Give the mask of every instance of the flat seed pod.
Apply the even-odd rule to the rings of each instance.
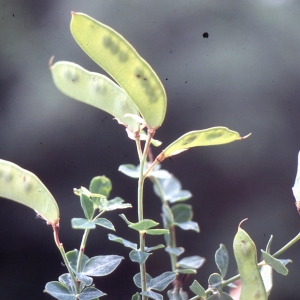
[[[257,253],[256,248],[254,243],[250,237],[240,226],[243,220],[238,227],[238,231],[234,239],[233,245],[234,253],[238,268],[241,278],[242,284],[240,300],[248,300],[252,299],[259,300],[267,300],[267,296],[263,281],[257,264]]]
[[[72,12],[72,18],[70,26],[72,35],[81,48],[100,66],[113,77],[116,81],[127,93],[137,107],[148,126],[153,129],[160,127],[165,117],[167,100],[165,91],[163,86],[157,75],[149,65],[137,52],[133,47],[125,38],[111,28],[84,14]]]
[[[90,72],[78,65],[71,62],[61,61],[51,65],[50,63],[50,68],[55,85],[61,92],[70,97],[81,102],[85,103],[105,111],[113,116],[123,123],[129,126],[131,130],[136,131],[138,128],[138,123],[132,118],[123,116],[126,114],[131,114],[139,116],[139,111],[124,90],[106,76],[94,72]]]
[[[51,225],[58,225],[59,221],[59,210],[56,201],[48,190],[38,178],[37,176],[13,163],[0,159],[0,197],[6,198],[25,205],[31,208]]]
[[[189,149],[190,148],[200,146],[206,146],[219,145],[229,143],[238,140],[243,139],[243,137],[240,137],[239,133],[231,130],[225,127],[213,127],[208,129],[192,131],[187,133],[183,135],[172,143],[166,148],[162,152],[158,157],[158,160],[161,161],[167,157],[174,155]]]

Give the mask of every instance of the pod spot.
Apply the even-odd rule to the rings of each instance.
[[[139,78],[144,77],[143,72],[140,68],[136,68],[134,73],[137,78]]]
[[[126,62],[128,59],[128,54],[126,53],[127,52],[121,51],[119,55],[119,58],[120,62]]]
[[[119,46],[117,44],[113,43],[112,44],[110,47],[110,50],[112,54],[115,54],[119,52]]]
[[[103,41],[103,43],[104,47],[109,48],[112,44],[112,39],[108,36],[104,36]]]
[[[143,78],[144,81],[147,81],[147,78]]]
[[[67,80],[74,82],[77,82],[78,80],[78,76],[75,74],[75,70],[65,69],[64,74]]]
[[[4,177],[5,181],[9,182],[12,181],[13,177],[12,173],[9,171],[5,173],[4,172]]]
[[[209,140],[213,140],[218,138],[222,136],[223,134],[224,133],[220,130],[216,131],[215,131],[207,134],[206,139]]]
[[[153,96],[149,97],[149,102],[152,103],[156,103],[158,101],[157,96],[156,98],[154,94]]]
[[[183,145],[187,145],[193,142],[197,137],[198,136],[194,135],[192,136],[191,136],[187,138],[183,141]]]
[[[98,94],[103,94],[101,95],[105,94],[107,89],[103,83],[103,81],[102,80],[98,80],[95,78],[93,78],[93,88],[95,93]]]

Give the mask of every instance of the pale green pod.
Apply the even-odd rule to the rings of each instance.
[[[59,223],[59,211],[57,203],[51,194],[41,181],[39,180],[37,176],[13,163],[0,159],[0,197],[6,198],[17,202],[32,208],[33,210],[50,224],[57,227]]]
[[[55,85],[61,92],[70,97],[79,101],[98,108],[107,112],[129,127],[130,129],[134,131],[138,130],[138,123],[133,118],[124,116],[126,114],[131,114],[139,116],[139,111],[124,90],[106,76],[94,72],[90,72],[78,65],[71,62],[61,61],[51,65],[50,63],[50,68]]]
[[[128,41],[121,35],[111,28],[84,14],[72,12],[72,18],[70,26],[72,35],[81,48],[98,64],[115,79],[118,84],[126,91],[137,107],[148,126],[153,129],[160,127],[165,117],[167,103],[165,90],[157,75],[147,62],[142,58]]]
[[[246,137],[240,137],[239,133],[231,130],[225,127],[218,126],[220,127],[214,127],[202,130],[198,130],[189,132],[183,135],[176,140],[167,147],[162,152],[158,157],[158,160],[161,161],[167,157],[174,155],[187,150],[192,147],[202,146],[206,146],[219,145],[228,143],[245,138]]]
[[[238,268],[241,278],[242,286],[241,291],[240,300],[267,300],[267,296],[263,281],[258,267],[256,246],[250,237],[240,226],[243,221],[239,225],[237,234],[236,235],[233,244],[234,253]]]

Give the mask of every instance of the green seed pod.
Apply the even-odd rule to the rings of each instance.
[[[72,35],[81,48],[100,66],[113,77],[120,86],[124,89],[135,104],[148,126],[154,130],[160,127],[165,117],[167,103],[165,90],[161,82],[156,74],[150,66],[137,52],[127,40],[113,29],[84,14],[72,12],[72,18],[70,26]]]
[[[241,224],[244,220],[239,224],[237,235],[236,233],[233,244],[234,253],[240,275],[241,276],[242,286],[240,300],[267,300],[267,295],[258,266],[257,259],[257,254],[256,247],[254,243],[250,237],[244,230],[240,228]]]
[[[32,208],[39,215],[53,226],[58,226],[59,222],[59,210],[56,202],[51,194],[41,181],[39,180],[37,176],[13,163],[0,159],[0,197],[6,198],[17,202]]]
[[[126,114],[130,114],[139,116],[139,112],[132,101],[124,90],[106,76],[94,72],[90,72],[75,63],[63,61],[58,62],[52,65],[52,57],[50,63],[50,68],[55,85],[61,92],[70,97],[79,101],[90,105],[96,107],[109,113],[126,125],[133,131],[137,131],[139,127],[137,122],[132,118],[124,116]]]

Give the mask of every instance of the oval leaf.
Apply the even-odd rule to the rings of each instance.
[[[139,264],[143,264],[147,259],[150,254],[151,256],[151,253],[141,252],[143,251],[137,250],[132,250],[129,255],[130,259],[134,262],[138,262]]]
[[[89,287],[85,289],[84,289],[82,293],[79,294],[78,299],[81,300],[90,300],[97,299],[99,297],[105,296],[106,294],[97,289],[93,287]]]
[[[96,227],[94,223],[84,218],[73,218],[71,221],[72,228],[77,229],[94,229]]]
[[[90,72],[78,65],[72,62],[60,61],[50,66],[50,68],[54,82],[59,91],[71,98],[90,105],[105,111],[113,116],[123,123],[129,126],[135,132],[138,128],[138,124],[133,118],[124,117],[124,115],[128,113],[136,115],[139,115],[139,112],[132,101],[128,96],[125,91],[106,76],[94,72]]]
[[[216,251],[215,256],[215,261],[217,266],[220,271],[222,278],[224,278],[227,272],[229,257],[228,252],[225,246],[226,245],[220,244],[220,246],[218,250]]]
[[[67,286],[59,282],[55,281],[54,281],[46,284],[45,288],[45,292],[49,294],[55,298],[61,300],[76,300],[76,295],[75,295],[71,292],[68,290]]]
[[[96,176],[91,180],[89,188],[90,192],[93,193],[100,194],[108,198],[111,190],[112,188],[112,184],[110,179],[105,176]]]
[[[275,258],[273,256],[262,250],[261,250],[263,257],[263,258],[268,265],[272,267],[275,271],[281,274],[286,276],[288,273],[288,269],[284,265],[288,263],[292,261],[291,260],[287,260],[284,264],[282,261]]]
[[[201,130],[192,131],[187,133],[183,135],[175,141],[162,151],[162,153],[158,156],[157,160],[161,161],[167,157],[177,154],[183,151],[187,150],[192,147],[202,146],[206,146],[219,145],[229,143],[238,140],[242,139],[238,132],[233,131],[225,127],[212,127],[212,128]]]
[[[156,277],[151,279],[148,287],[146,288],[151,289],[162,291],[176,278],[176,273],[174,272],[166,272]]]
[[[205,289],[201,286],[197,280],[194,280],[194,281],[190,287],[190,289],[192,292],[198,296],[205,298],[206,296]]]
[[[17,202],[27,206],[36,211],[36,213],[52,225],[58,225],[59,221],[59,210],[56,201],[48,190],[36,175],[26,170],[11,162],[0,159],[0,197],[6,198]]]
[[[130,224],[128,227],[135,230],[139,231],[143,231],[156,226],[160,224],[150,219],[145,219],[141,221],[136,223]]]
[[[172,208],[171,209],[174,217],[174,221],[177,223],[183,223],[188,221],[192,219],[193,215],[192,206],[188,204],[179,204],[172,206]]]
[[[127,42],[127,40],[111,28],[84,14],[72,12],[71,28],[71,32],[74,38],[81,48],[98,64],[115,79],[118,84],[123,88],[134,102],[144,119],[150,128],[155,129],[161,125],[165,117],[167,100],[165,91],[163,86],[157,75],[145,60],[141,58],[134,48]]]
[[[77,264],[78,260],[79,252],[76,248],[75,250],[70,251],[66,253],[67,258],[72,269],[75,273],[77,270]],[[81,270],[85,265],[86,263],[89,259],[89,257],[84,254],[82,256],[81,266]],[[80,269],[79,272],[81,271]]]
[[[195,255],[195,256],[186,257],[177,262],[177,265],[182,268],[192,268],[197,269],[201,267],[204,264],[205,260],[206,259],[200,256]]]
[[[114,225],[108,220],[105,218],[97,218],[97,219],[93,221],[93,223],[99,226],[101,226],[111,230],[114,230],[115,231]]]
[[[86,275],[93,276],[104,276],[109,274],[115,270],[115,269],[120,263],[123,258],[123,257],[116,255],[109,255],[105,256],[96,256],[89,259],[86,263],[83,269],[83,273]]]

